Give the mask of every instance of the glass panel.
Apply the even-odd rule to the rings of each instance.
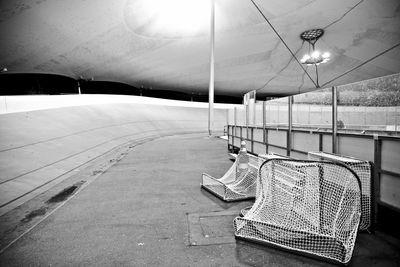
[[[282,126],[287,126],[288,124],[288,99],[289,98],[286,97],[277,99],[267,101],[266,106],[266,125],[269,126],[275,127]]]
[[[255,126],[257,126],[262,127],[263,125],[263,102],[256,102],[256,106],[255,119]]]
[[[230,108],[229,110],[228,108],[228,116],[227,114],[228,118],[228,124],[230,125],[234,125],[234,108]]]
[[[305,128],[322,129],[331,130],[332,126],[331,124],[332,120],[332,88],[327,88],[297,95],[294,96],[293,109],[293,128]]]
[[[237,125],[245,126],[246,116],[246,114],[244,106],[239,106],[241,107],[237,107]]]
[[[400,74],[387,76],[359,82],[338,87],[338,129],[346,130],[348,132],[374,132],[379,131],[380,134],[398,134],[400,130]]]

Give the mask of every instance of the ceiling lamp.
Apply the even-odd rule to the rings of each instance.
[[[324,30],[322,29],[312,29],[310,30],[304,31],[304,32],[300,34],[300,38],[304,41],[307,41],[312,48],[312,52],[308,54],[305,54],[301,60],[299,61],[303,64],[310,65],[318,65],[322,63],[326,63],[330,58],[330,53],[328,52],[321,53],[320,51],[316,50],[315,45],[319,38],[324,34]]]
[[[321,54],[319,51],[315,50],[311,55],[305,54],[301,60],[300,60],[302,64],[311,65],[316,64],[314,65],[318,65],[322,63],[326,63],[328,60],[329,62],[330,54],[329,52],[326,52],[321,55]]]

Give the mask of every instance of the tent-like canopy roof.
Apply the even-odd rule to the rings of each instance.
[[[182,91],[190,93],[207,93],[209,80],[210,22],[210,0],[98,0],[94,1],[80,0],[6,0],[0,2],[0,68],[7,68],[8,72],[49,73],[62,74],[76,78],[83,77],[98,80],[117,81],[140,87]],[[331,55],[330,61],[318,66],[318,80],[321,87],[333,86],[400,72],[400,0],[254,0],[255,6],[251,0],[215,0],[215,94],[238,96],[256,88],[258,95],[288,95],[315,89],[316,77],[315,66],[300,65],[290,51],[300,60],[310,49],[310,44],[299,37],[303,31],[316,28],[324,29],[324,34],[315,45],[321,52],[328,51]],[[264,16],[257,10],[256,5]]]

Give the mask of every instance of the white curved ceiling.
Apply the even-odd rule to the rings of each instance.
[[[207,0],[192,0],[191,6],[184,4],[172,9],[172,3],[179,0],[99,0],[95,1],[75,0],[9,0],[0,2],[0,68],[7,68],[9,72],[31,72],[63,74],[77,78],[82,77],[98,80],[119,81],[139,87],[175,90],[187,92],[207,93],[209,78],[209,10],[193,3]],[[331,52],[331,59],[328,63],[319,65],[319,84],[323,87],[343,84],[400,72],[400,0],[253,0],[299,60],[309,49],[309,45],[301,40],[299,36],[303,31],[314,28],[323,28],[325,33],[316,45],[319,50]],[[306,68],[313,81],[308,77],[250,0],[215,0],[216,7],[215,64],[215,94],[226,95],[241,95],[251,90],[258,89],[258,95],[281,95],[294,94],[315,89],[315,67]],[[176,21],[169,23],[161,20],[174,10],[181,13],[172,16]],[[190,17],[195,28],[188,30]],[[347,75],[334,79],[350,70]]]

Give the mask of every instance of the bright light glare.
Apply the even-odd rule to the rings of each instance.
[[[301,60],[302,64],[303,63],[310,59],[310,57],[307,53],[306,56],[305,54]]]
[[[326,59],[330,57],[330,53],[328,52],[326,52],[322,54],[322,58]]]
[[[320,52],[318,51],[314,51],[311,55],[312,58],[317,59],[320,57]]]
[[[305,54],[301,60],[300,59],[301,63],[309,65],[319,65],[319,64],[328,62],[330,58],[330,54],[329,52],[325,52],[321,55],[322,54],[318,51],[314,51],[311,55]]]
[[[209,30],[211,9],[211,0],[130,0],[128,6],[131,10],[127,13],[137,16],[135,20],[139,22],[139,27],[142,26],[147,27],[146,31],[156,34],[168,36],[173,36],[194,35],[200,32],[206,32]]]

